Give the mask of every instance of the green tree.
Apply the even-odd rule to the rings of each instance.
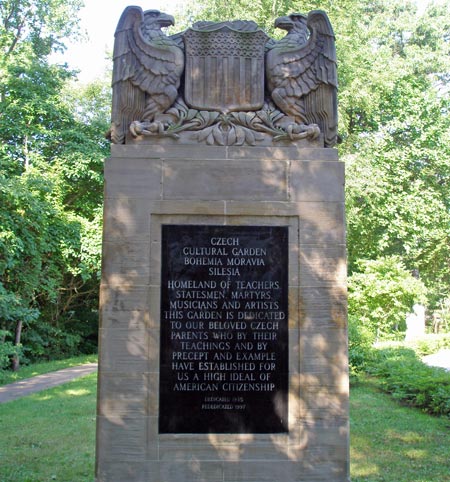
[[[339,94],[339,129],[342,142],[339,147],[340,157],[346,162],[349,274],[362,270],[358,260],[398,255],[407,270],[417,270],[430,291],[431,306],[450,293],[450,204],[449,191],[450,161],[450,87],[450,2],[446,0],[429,6],[422,14],[418,15],[416,2],[403,0],[365,0],[358,2],[338,0],[332,2],[308,1],[261,0],[250,6],[242,1],[204,0],[200,2],[189,2],[189,21],[204,19],[219,20],[237,18],[252,19],[272,33],[273,18],[297,11],[305,13],[318,8],[326,11],[335,31],[338,62]]]
[[[64,66],[49,64],[48,57],[51,52],[63,48],[63,39],[77,34],[77,12],[81,4],[79,0],[11,0],[0,4],[0,85],[0,286],[0,339],[5,347],[14,345],[13,366],[18,369],[20,352],[29,357],[44,356],[59,356],[79,350],[85,342],[82,338],[94,337],[96,332],[96,304],[98,289],[100,254],[102,188],[102,161],[108,149],[103,134],[108,128],[107,107],[93,109],[96,102],[98,107],[102,90],[98,85],[79,88],[68,82],[75,75]],[[100,102],[106,102],[105,88]]]
[[[372,341],[394,334],[404,332],[406,327],[405,323],[406,315],[411,312],[414,304],[419,303],[423,304],[426,300],[426,289],[424,284],[419,280],[413,277],[397,257],[382,257],[377,260],[359,260],[359,271],[352,274],[349,278],[349,310],[356,319],[362,328],[358,333],[365,330],[372,335]]]
[[[350,272],[358,269],[357,262],[360,258],[373,259],[387,255],[399,255],[409,270],[418,269],[422,279],[430,289],[432,305],[436,303],[442,292],[447,293],[450,287],[450,272],[448,263],[450,244],[450,207],[448,193],[450,174],[450,131],[448,75],[450,68],[449,55],[450,5],[447,1],[438,7],[431,6],[421,18],[412,11],[394,4],[383,11],[390,13],[390,20],[383,24],[380,18],[374,19],[372,39],[377,47],[371,73],[366,75],[367,104],[358,106],[357,122],[349,122],[342,153],[347,165],[347,189],[348,237]]]

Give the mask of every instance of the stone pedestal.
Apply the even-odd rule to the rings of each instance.
[[[335,149],[283,147],[229,147],[142,145],[112,145],[112,155],[105,164],[105,199],[99,373],[96,481],[207,482],[256,482],[349,481],[348,425],[348,387],[344,194],[344,168]],[[163,225],[262,226],[288,227],[287,273],[288,293],[288,316],[285,321],[288,335],[288,417],[285,431],[277,433],[159,433],[159,411],[161,327],[161,234]],[[188,407],[178,406],[177,415],[191,416]]]

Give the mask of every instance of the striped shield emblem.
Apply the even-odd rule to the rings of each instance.
[[[185,74],[185,101],[190,107],[200,110],[211,110],[225,113],[233,111],[254,111],[262,108],[264,101],[264,48],[268,38],[262,30],[246,31],[240,31],[222,24],[221,28],[210,31],[206,30],[188,29],[184,35],[186,57]]]

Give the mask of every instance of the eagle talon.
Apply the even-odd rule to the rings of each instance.
[[[320,134],[320,128],[315,124],[311,124],[309,125],[292,123],[286,127],[286,131],[291,141],[302,139],[309,138],[313,140],[318,138]]]
[[[138,121],[133,121],[130,125],[130,131],[134,137],[143,136],[162,136],[167,133],[166,129],[166,125],[162,122],[158,121],[150,122],[146,121],[142,122]]]
[[[135,137],[137,137],[143,134],[144,128],[143,130],[143,125],[141,122],[137,121],[133,121],[130,125],[129,129],[130,129],[131,134]]]

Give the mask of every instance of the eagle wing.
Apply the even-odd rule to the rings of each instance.
[[[287,41],[289,34],[283,39],[276,43],[272,49],[267,53],[266,62],[266,70],[268,87],[274,102],[285,114],[293,116],[297,122],[308,124],[314,123],[319,126],[324,135],[324,142],[326,147],[331,147],[337,142],[337,80],[336,57],[334,33],[326,13],[319,10],[309,12],[307,24],[311,34],[307,42],[302,44],[293,45],[292,40]]]
[[[174,41],[167,37],[161,36],[148,40],[143,36],[141,29],[145,14],[140,7],[131,6],[125,9],[119,21],[115,34],[115,40],[113,56],[113,73],[112,86],[113,90],[112,109],[112,124],[110,132],[110,136],[113,143],[124,143],[131,123],[136,120],[147,120],[152,121],[156,114],[162,113],[170,107],[177,97],[180,80],[184,67],[184,53]]]

